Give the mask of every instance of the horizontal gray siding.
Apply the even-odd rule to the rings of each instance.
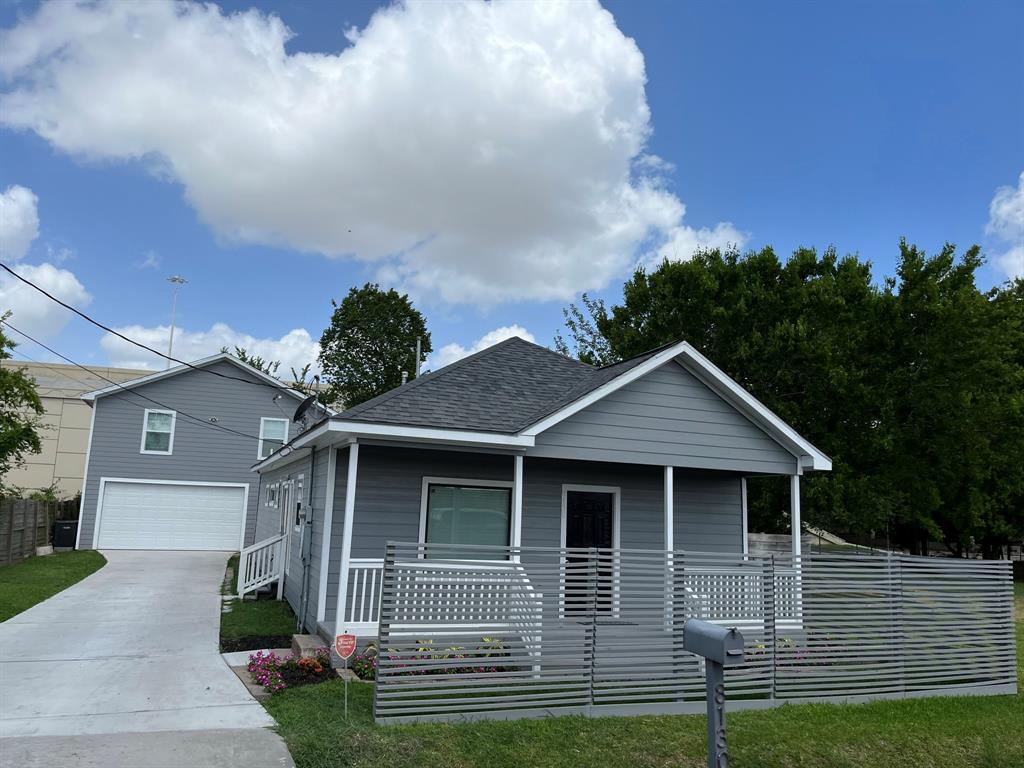
[[[287,396],[276,404],[274,389],[218,377],[202,371],[187,371],[134,389],[99,397],[92,406],[96,409],[91,439],[83,504],[81,548],[91,548],[97,509],[99,484],[102,477],[208,482],[243,483],[249,487],[245,542],[253,542],[257,524],[257,475],[249,470],[257,460],[257,440],[261,417],[280,418],[290,416],[298,401]],[[161,407],[138,396],[144,395],[179,413],[176,420],[172,455],[140,454],[144,409]],[[233,377],[247,377],[245,370],[223,360],[206,368]],[[205,422],[216,418],[216,424],[253,437],[244,437],[186,417],[180,412],[186,412]],[[297,434],[296,425],[291,424],[290,438]],[[260,382],[255,376],[249,376],[253,382]]]
[[[676,469],[674,477],[674,549],[696,551],[737,553],[742,551],[743,536],[741,479],[739,475],[722,472],[706,472]]]
[[[623,387],[538,435],[535,447],[527,450],[527,456],[563,458],[651,465],[664,465],[755,473],[793,473],[796,465],[796,458],[758,427],[677,363],[670,362],[640,379]]]
[[[513,480],[513,457],[507,456],[410,448],[393,448],[366,445],[360,446],[352,554],[352,558],[383,558],[386,541],[417,541],[419,532],[422,480],[424,476],[435,476],[474,479]],[[342,494],[341,505],[343,509],[345,499]]]
[[[264,491],[261,496],[259,530],[264,539],[277,534],[280,524],[281,509],[268,507],[266,488],[272,483],[295,479],[299,474],[303,474],[307,523],[298,534],[289,526],[290,545],[289,554],[289,567],[284,586],[284,597],[297,615],[301,614],[306,631],[313,631],[316,626],[317,603],[320,577],[322,544],[325,526],[328,461],[329,449],[320,449],[314,453],[264,473],[261,481]],[[306,553],[308,568],[303,570],[302,553]]]

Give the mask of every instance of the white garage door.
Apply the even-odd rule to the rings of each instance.
[[[233,486],[145,483],[107,481],[104,485],[100,509],[98,548],[123,549],[222,550],[236,550],[239,545],[244,503],[244,488]]]

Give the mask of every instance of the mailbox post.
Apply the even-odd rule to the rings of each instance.
[[[726,739],[724,707],[725,700],[724,685],[724,668],[741,665],[744,660],[744,638],[736,628],[726,628],[696,619],[688,619],[684,624],[684,649],[706,658],[706,687],[708,722],[707,726],[708,740],[708,768],[727,768],[729,761]]]

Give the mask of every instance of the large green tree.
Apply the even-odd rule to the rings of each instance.
[[[424,317],[412,304],[408,296],[392,289],[385,291],[375,284],[368,283],[361,288],[352,288],[340,303],[335,302],[330,324],[321,337],[319,360],[323,376],[330,384],[332,401],[351,407],[400,385],[405,377],[414,379],[416,370],[415,350],[418,339],[421,344],[421,364],[432,350],[430,337]]]
[[[591,299],[565,310],[569,340],[559,340],[563,349],[593,363],[620,359],[678,339],[687,339],[834,459],[833,472],[809,474],[804,483],[805,520],[840,531],[889,537],[917,551],[927,539],[942,541],[956,553],[972,542],[991,547],[1021,534],[1020,514],[1014,512],[1023,470],[1008,466],[1020,461],[1020,287],[1007,286],[984,294],[973,284],[981,260],[976,248],[957,258],[951,245],[932,258],[901,242],[897,277],[880,285],[872,280],[870,263],[829,250],[799,249],[783,263],[769,247],[752,253],[708,251],[685,262],[665,262],[651,272],[638,271],[625,285],[622,302],[611,308]],[[786,524],[786,483],[770,479],[751,483],[751,521],[763,530],[781,530]]]
[[[42,447],[38,432],[39,418],[45,411],[37,393],[34,380],[21,369],[4,366],[0,368],[0,492],[3,492],[3,479],[11,468],[17,465],[26,454],[38,452]],[[15,343],[3,333],[3,328],[0,324],[0,360],[10,359]],[[4,313],[0,318],[1,323],[10,313]]]

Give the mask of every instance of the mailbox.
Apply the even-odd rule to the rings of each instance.
[[[729,755],[726,747],[724,669],[740,665],[744,662],[744,638],[736,628],[725,628],[697,619],[687,619],[683,626],[683,641],[684,649],[705,658],[706,677],[708,756],[708,768],[721,768],[729,764]]]
[[[724,628],[711,623],[695,619],[689,619],[684,623],[683,633],[684,649],[726,667],[738,666],[744,662],[744,640],[742,634],[735,628]]]

